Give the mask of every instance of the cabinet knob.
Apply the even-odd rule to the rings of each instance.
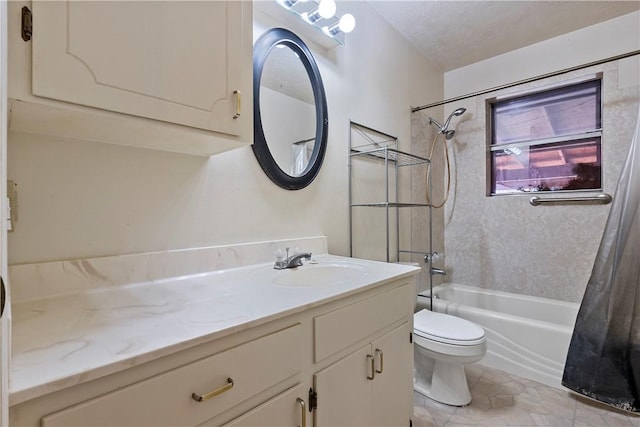
[[[207,393],[203,395],[198,395],[196,392],[192,393],[192,398],[197,402],[202,402],[212,398],[221,394],[233,388],[234,384],[233,380],[231,378],[227,378],[227,384],[217,389]]]

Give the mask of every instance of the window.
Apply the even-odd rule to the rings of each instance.
[[[490,132],[491,194],[496,195],[528,192],[580,190],[600,190],[602,177],[601,170],[601,80],[597,79],[559,88],[503,100],[490,101]]]

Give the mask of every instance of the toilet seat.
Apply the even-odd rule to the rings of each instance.
[[[479,326],[467,320],[454,316],[441,313],[432,312],[426,309],[424,309],[414,314],[414,333],[426,339],[431,340],[450,345],[469,346],[473,346],[485,342],[485,334],[483,329]]]

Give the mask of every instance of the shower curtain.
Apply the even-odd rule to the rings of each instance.
[[[301,175],[307,167],[313,151],[313,146],[314,138],[305,140],[299,141],[292,144],[292,155],[291,176],[297,177]]]
[[[640,412],[640,110],[629,154],[621,173],[594,265],[577,318],[567,357],[562,383],[565,387],[592,398],[628,411]]]

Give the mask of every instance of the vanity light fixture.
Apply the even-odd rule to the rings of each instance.
[[[314,11],[310,12],[303,12],[300,16],[306,21],[311,24],[315,24],[320,18],[328,19],[332,18],[335,14],[337,9],[336,4],[334,0],[320,0],[318,7]]]
[[[288,9],[294,6],[299,2],[304,2],[308,0],[276,0],[278,4],[279,4],[283,7],[287,8]]]
[[[355,27],[355,18],[350,14],[344,14],[339,20],[339,22],[331,26],[325,26],[322,28],[324,32],[330,36],[333,36],[341,32],[348,33],[352,32]]]
[[[337,6],[335,0],[275,0],[279,5],[300,18],[305,22],[329,37],[335,40],[340,44],[344,44],[344,34],[351,32],[355,26],[355,19],[353,15],[347,13],[341,16],[336,15]]]

